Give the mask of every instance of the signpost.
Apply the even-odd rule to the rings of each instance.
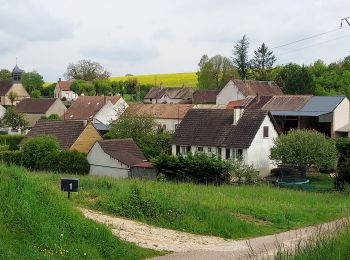
[[[68,198],[69,200],[71,196],[70,193],[73,192],[78,192],[78,179],[76,178],[61,178],[61,191],[68,192]]]

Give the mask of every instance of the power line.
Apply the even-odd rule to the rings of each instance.
[[[277,46],[276,46],[270,49],[274,49],[281,48],[287,46],[303,41],[314,38],[330,33],[336,31],[340,30],[342,28],[338,28],[336,29],[330,30],[325,32],[309,36],[305,38],[304,38],[294,41],[287,43]]]

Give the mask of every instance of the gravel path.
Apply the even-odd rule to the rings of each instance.
[[[292,250],[296,246],[305,243],[308,239],[316,237],[323,233],[327,233],[332,232],[344,224],[345,220],[332,221],[324,224],[285,232],[274,235],[260,237],[244,240],[237,240],[227,239],[211,236],[198,235],[172,230],[151,226],[140,222],[107,215],[99,212],[81,208],[81,210],[86,217],[109,226],[112,230],[113,234],[124,240],[134,243],[142,247],[160,250],[172,251],[175,253],[155,258],[158,259],[198,259],[204,260],[208,259],[265,259],[272,258],[279,246],[287,250]]]

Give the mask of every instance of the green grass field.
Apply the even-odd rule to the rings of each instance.
[[[183,73],[163,74],[143,75],[127,76],[115,77],[111,77],[110,80],[117,81],[122,80],[120,81],[124,81],[130,78],[137,78],[138,82],[142,84],[150,84],[158,86],[159,86],[162,82],[164,86],[169,87],[180,87],[184,85],[187,86],[192,87],[196,87],[197,81],[197,76],[195,72],[190,72],[192,73]]]
[[[58,191],[58,185],[48,185],[43,181],[33,178],[32,174],[21,168],[0,166],[0,259],[7,259],[101,259],[139,259],[159,255],[159,252],[141,248],[129,243],[122,241],[115,237],[107,227],[87,219],[67,200],[66,195]]]
[[[341,193],[320,193],[277,188],[273,186],[264,185],[256,186],[212,186],[155,182],[135,180],[120,180],[108,178],[100,178],[92,176],[79,177],[81,186],[79,193],[74,196],[74,201],[77,205],[132,219],[136,219],[157,226],[194,233],[219,236],[238,239],[265,235],[324,222],[345,216],[349,213],[350,201],[347,196]],[[41,180],[45,180],[53,186],[58,186],[60,175],[38,173],[34,175]]]

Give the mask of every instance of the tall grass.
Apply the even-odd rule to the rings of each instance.
[[[23,168],[0,166],[0,259],[54,259],[58,258],[73,259],[137,259],[157,255],[155,251],[143,249],[118,239],[104,226],[87,219],[67,201],[66,195],[54,190],[51,185],[44,184],[38,179],[34,180]]]
[[[271,186],[207,186],[203,185],[167,183],[135,180],[119,180],[108,178],[100,178],[92,176],[80,177],[81,188],[79,192],[74,199],[78,205],[120,216],[140,220],[153,225],[200,234],[214,235],[229,238],[245,238],[274,233],[324,222],[344,216],[350,211],[350,200],[342,194],[336,193],[319,194],[319,193],[281,189]],[[36,178],[44,179],[52,185],[57,185],[60,176],[49,174],[37,174]]]

